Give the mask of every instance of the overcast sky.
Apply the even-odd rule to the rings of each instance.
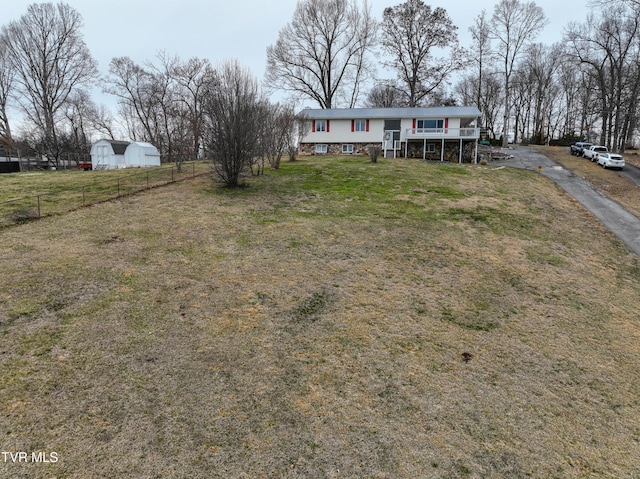
[[[127,55],[139,64],[147,60],[154,61],[158,51],[164,51],[170,56],[176,55],[184,60],[194,56],[209,59],[214,65],[226,59],[238,59],[241,64],[250,68],[259,81],[263,78],[266,62],[266,47],[275,42],[281,29],[291,20],[297,0],[224,0],[66,0],[84,19],[84,38],[102,73],[106,75],[111,58]],[[581,21],[586,20],[588,0],[536,0],[537,5],[542,6],[549,24],[536,40],[548,44],[559,41],[568,21]],[[462,46],[468,47],[470,43],[468,29],[484,8],[490,17],[498,0],[425,0],[432,7],[444,7],[457,27]],[[5,24],[22,16],[33,1],[19,0],[0,0],[0,23]],[[384,8],[402,3],[402,0],[371,0],[370,4],[375,17],[380,20]]]

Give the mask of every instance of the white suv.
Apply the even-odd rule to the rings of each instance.
[[[625,166],[625,162],[622,156],[618,154],[614,153],[607,153],[603,152],[597,154],[597,164],[601,165],[604,168],[617,168],[621,169]]]

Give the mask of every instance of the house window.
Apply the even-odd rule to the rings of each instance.
[[[328,121],[326,120],[315,120],[314,131],[317,132],[327,132],[328,130]]]
[[[316,147],[316,154],[326,154],[328,150],[327,149],[327,144],[317,144]]]
[[[351,120],[351,131],[354,132],[368,132],[369,130],[369,120],[359,119],[357,120]]]
[[[429,153],[435,153],[435,144],[433,143],[428,143],[426,146],[426,147],[425,151]]]
[[[417,120],[417,125],[416,125],[418,129],[440,129],[444,127],[444,120],[440,119],[441,120]]]
[[[345,154],[352,154],[354,150],[354,145],[352,144],[343,144],[342,147],[342,153]]]

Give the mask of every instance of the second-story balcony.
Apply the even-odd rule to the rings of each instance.
[[[462,128],[410,128],[405,130],[405,135],[406,139],[476,139],[480,137],[480,129],[473,127],[464,127]]]

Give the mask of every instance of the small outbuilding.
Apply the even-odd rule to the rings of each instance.
[[[92,145],[91,152],[92,170],[116,169],[126,167],[125,162],[125,151],[130,142],[124,141],[119,141],[115,140],[101,139],[96,142]]]
[[[125,151],[125,162],[127,167],[139,167],[160,166],[160,155],[156,147],[149,143],[145,142],[133,142],[128,145]]]
[[[93,144],[91,150],[92,170],[118,169],[123,168],[160,166],[160,155],[156,147],[147,142],[132,142],[102,139]]]

